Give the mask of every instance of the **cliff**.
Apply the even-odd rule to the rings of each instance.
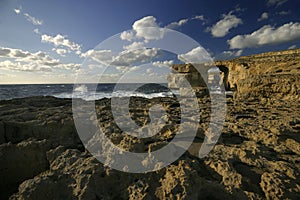
[[[255,95],[257,96],[262,95],[267,98],[274,96],[278,98],[287,98],[288,95],[291,98],[299,98],[300,84],[295,84],[300,82],[300,49],[293,50],[290,50],[264,53],[255,55],[240,57],[232,60],[222,61],[218,61],[215,63],[217,67],[228,69],[228,74],[227,81],[230,89],[235,90],[242,95]]]

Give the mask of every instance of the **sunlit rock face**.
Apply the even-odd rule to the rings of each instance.
[[[252,94],[257,96],[262,95],[266,97],[276,96],[278,97],[283,96],[293,98],[299,98],[299,84],[293,84],[299,82],[300,72],[300,49],[294,49],[296,50],[292,50],[264,53],[250,56],[246,56],[226,61],[218,61],[214,64],[222,70],[225,66],[228,70],[228,74],[226,77],[228,87],[233,90],[237,90],[238,93],[246,96]]]

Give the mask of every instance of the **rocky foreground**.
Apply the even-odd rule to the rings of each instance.
[[[203,142],[206,133],[210,115],[210,96],[203,95],[198,100],[201,118],[196,136],[192,145],[177,161],[158,171],[140,174],[125,173],[107,167],[98,161],[84,148],[75,128],[72,113],[72,101],[68,99],[59,99],[52,97],[35,97],[0,101],[0,199],[148,199],[300,199],[300,91],[300,57],[291,57],[298,52],[291,51],[260,56],[248,57],[216,63],[228,69],[228,85],[235,90],[233,96],[228,96],[226,119],[222,134],[214,148],[206,157],[199,159],[198,154],[199,148]],[[109,99],[103,99],[96,102],[97,119],[106,134],[115,145],[132,152],[150,152],[165,146],[175,136],[180,119],[180,106],[175,98],[156,98],[152,99],[132,98],[130,104],[131,117],[138,125],[143,126],[149,122],[149,107],[155,104],[160,104],[165,108],[169,117],[166,124],[157,135],[150,138],[141,139],[130,136],[121,131],[114,122]],[[273,58],[266,63],[266,58]]]

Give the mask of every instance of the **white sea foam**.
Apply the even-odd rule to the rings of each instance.
[[[83,90],[75,88],[76,89],[72,92],[74,93],[65,93],[55,94],[54,96],[58,98],[80,98],[86,100],[96,100],[105,98],[120,97],[142,97],[150,99],[152,98],[159,97],[171,97],[174,95],[170,92],[160,92],[147,94],[139,92],[133,91],[134,92],[128,91],[122,91],[106,92],[102,92],[88,91],[87,88]],[[83,87],[81,87],[81,89],[85,88]]]
[[[76,89],[75,87],[74,92],[77,92],[84,93],[88,92],[88,89],[86,85],[78,85],[80,86],[76,86]]]

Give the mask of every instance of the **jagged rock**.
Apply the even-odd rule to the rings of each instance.
[[[17,144],[8,143],[0,145],[0,170],[1,174],[0,189],[0,198],[5,199],[9,197],[12,193],[16,192],[19,184],[28,179],[32,178],[42,172],[48,170],[49,166],[48,160],[46,158],[46,151],[50,149],[49,143],[45,140],[38,141],[29,139],[21,142]]]

